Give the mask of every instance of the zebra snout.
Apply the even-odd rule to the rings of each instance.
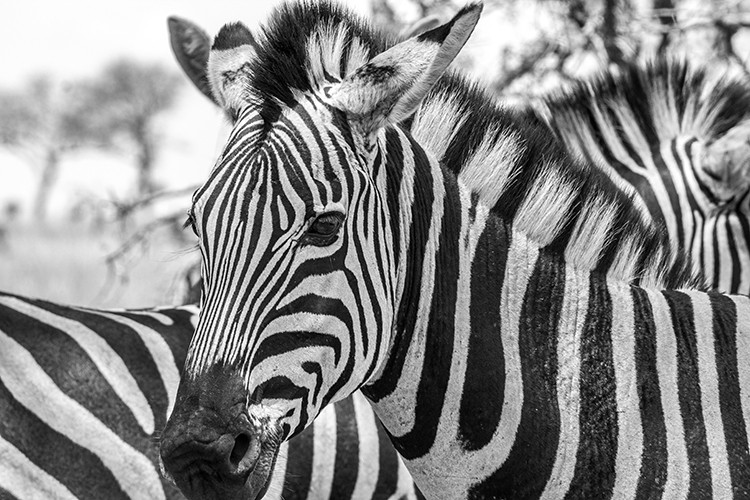
[[[276,421],[262,423],[250,418],[246,402],[247,397],[240,377],[235,372],[217,371],[203,377],[185,378],[181,381],[175,406],[162,435],[160,453],[164,471],[188,499],[226,500],[252,500],[263,495],[269,483],[279,444],[276,432],[270,432]]]
[[[217,439],[206,441],[201,436],[212,435],[210,429],[198,434],[194,428],[192,437],[187,439],[175,436],[174,440],[165,440],[162,445],[162,462],[165,470],[172,478],[177,486],[188,499],[252,499],[261,493],[257,489],[264,489],[270,477],[270,471],[263,471],[264,467],[258,467],[262,453],[268,451],[261,438],[250,429],[248,423],[248,429],[240,431],[235,429],[231,432],[220,435]],[[254,471],[263,477],[250,479]]]

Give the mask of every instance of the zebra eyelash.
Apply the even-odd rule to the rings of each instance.
[[[196,235],[197,237],[197,231],[195,227],[195,220],[194,215],[192,211],[192,209],[189,209],[186,214],[186,218],[182,225],[182,230],[186,230],[189,226]]]

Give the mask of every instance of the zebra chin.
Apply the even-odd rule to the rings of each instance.
[[[195,379],[186,377],[181,381],[174,410],[163,432],[160,448],[160,458],[164,475],[178,487],[188,500],[198,499],[215,500],[252,500],[262,498],[268,490],[282,439],[278,418],[257,405],[248,406],[241,377],[228,370],[215,370]]]

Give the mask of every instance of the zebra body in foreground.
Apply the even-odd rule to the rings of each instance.
[[[573,498],[687,496],[725,498],[750,495],[747,430],[749,410],[747,353],[750,324],[750,298],[705,293],[699,289],[659,290],[654,285],[687,286],[662,265],[663,272],[646,272],[639,242],[610,252],[609,237],[617,226],[611,205],[580,196],[587,188],[542,169],[535,177],[482,167],[503,162],[566,162],[565,152],[542,147],[551,137],[521,123],[487,126],[484,135],[462,135],[488,118],[477,109],[454,129],[441,128],[440,112],[464,83],[459,80],[437,81],[468,37],[480,12],[476,5],[462,10],[449,24],[391,48],[352,16],[326,3],[288,5],[278,10],[262,33],[256,55],[244,60],[236,27],[228,26],[215,39],[209,65],[210,83],[218,99],[237,122],[207,183],[196,192],[191,218],[201,242],[206,298],[172,415],[163,435],[161,453],[165,466],[189,498],[252,498],[266,488],[279,443],[302,431],[324,407],[362,387],[426,496],[441,498]],[[431,124],[408,132],[396,125],[416,110],[414,120]],[[547,205],[535,205],[529,191],[543,192]],[[641,287],[624,283],[627,274],[640,277]],[[459,179],[449,171],[460,165]]]
[[[0,498],[6,499],[173,499],[184,498],[175,487],[160,477],[158,465],[158,434],[173,406],[179,378],[199,308],[190,306],[136,310],[106,310],[72,307],[0,292]],[[277,462],[267,498],[352,499],[422,498],[361,394],[347,400],[330,408],[309,430],[288,443]]]
[[[745,79],[727,76],[715,77],[705,69],[696,70],[682,62],[661,60],[645,66],[630,66],[615,74],[608,73],[576,83],[571,88],[554,92],[533,102],[532,109],[570,149],[636,189],[654,220],[664,224],[675,247],[690,253],[712,286],[723,292],[750,294],[750,82]]]

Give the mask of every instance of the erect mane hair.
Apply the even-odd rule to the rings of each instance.
[[[541,97],[542,106],[535,106],[538,112],[546,118],[570,115],[575,116],[576,127],[596,123],[596,108],[601,109],[613,116],[631,117],[641,133],[653,144],[660,140],[671,139],[682,134],[694,136],[709,144],[724,135],[730,129],[750,118],[750,80],[736,76],[731,76],[726,73],[717,75],[707,68],[690,65],[685,61],[669,58],[658,58],[646,63],[631,63],[615,72],[606,70],[590,78],[581,80]],[[628,140],[624,133],[618,137],[627,144]],[[623,116],[622,110],[628,110]]]
[[[449,174],[456,175],[501,217],[541,246],[564,253],[566,259],[581,267],[606,272],[617,279],[669,288],[704,286],[683,256],[672,254],[668,241],[635,206],[633,195],[619,187],[604,173],[574,160],[543,123],[529,115],[501,109],[485,92],[456,75],[445,75],[431,91],[413,117],[404,123],[423,146],[440,160]],[[257,56],[252,60],[250,90],[256,107],[267,124],[274,123],[281,111],[281,104],[293,106],[298,93],[314,92],[326,83],[340,79],[394,44],[396,40],[339,6],[326,2],[287,3],[276,9],[258,37]]]
[[[249,91],[266,124],[275,121],[280,111],[280,102],[290,107],[295,101],[295,92],[307,92],[319,89],[321,85],[342,79],[351,72],[396,43],[393,35],[372,27],[367,21],[357,16],[341,5],[327,1],[316,2],[301,1],[285,3],[276,8],[257,36],[257,55],[251,65],[252,80]]]

